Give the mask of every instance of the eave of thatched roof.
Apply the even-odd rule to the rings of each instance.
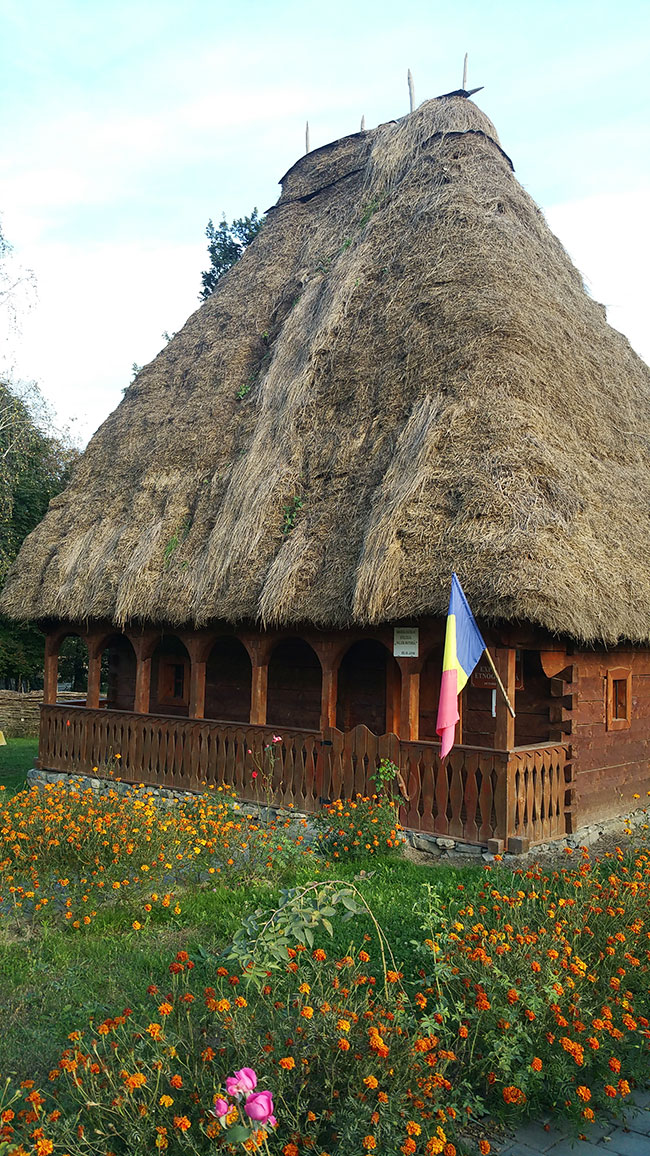
[[[516,178],[491,123],[470,101],[454,96],[427,102],[404,120],[340,140],[303,158],[285,175],[282,196],[250,249],[156,359],[144,369],[92,440],[69,486],[26,542],[5,586],[2,608],[16,617],[188,623],[218,619],[342,626],[445,613],[451,569],[458,571],[476,613],[488,619],[521,619],[585,641],[650,640],[650,472],[650,372],[586,293],[579,273]]]

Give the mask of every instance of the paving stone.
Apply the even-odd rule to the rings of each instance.
[[[625,1132],[622,1128],[618,1128],[610,1134],[608,1146],[608,1151],[617,1152],[617,1156],[649,1156],[650,1147],[647,1134],[643,1134],[633,1131]]]
[[[650,1136],[650,1108],[638,1108],[638,1109],[627,1112],[625,1116],[624,1127],[646,1136]],[[650,1144],[649,1146],[649,1155],[650,1153]]]
[[[530,1147],[515,1140],[509,1143],[507,1147],[500,1150],[499,1156],[540,1156],[539,1149]]]
[[[548,1149],[548,1156],[604,1156],[608,1154],[612,1156],[623,1156],[610,1139],[608,1135],[596,1143],[589,1141],[572,1140],[566,1139]],[[633,1152],[632,1156],[648,1156],[648,1152],[643,1150]]]
[[[538,1122],[533,1122],[525,1125],[517,1130],[516,1139],[534,1148],[541,1153],[546,1153],[551,1147],[555,1143],[566,1138],[566,1134],[551,1125],[547,1131],[543,1124]]]
[[[633,1093],[633,1103],[635,1107],[650,1108],[650,1089],[635,1089]]]

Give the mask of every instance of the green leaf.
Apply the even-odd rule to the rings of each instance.
[[[234,1125],[224,1131],[223,1136],[226,1141],[234,1144],[246,1141],[250,1135],[250,1129],[243,1125]]]

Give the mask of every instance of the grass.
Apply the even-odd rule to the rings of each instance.
[[[319,877],[353,880],[373,910],[388,939],[401,971],[415,973],[415,945],[423,936],[413,904],[423,884],[432,879],[432,868],[402,860],[372,858],[352,864],[338,864],[334,870],[311,860],[272,884],[261,881],[230,886],[219,884],[208,889],[186,891],[180,896],[183,915],[133,931],[132,920],[142,917],[141,901],[126,902],[100,909],[92,925],[81,932],[47,923],[25,934],[10,926],[0,936],[0,972],[3,976],[3,1030],[0,1036],[0,1076],[40,1079],[55,1065],[68,1034],[93,1019],[98,1021],[126,1006],[138,1007],[149,983],[160,983],[175,952],[185,948],[198,962],[197,979],[209,984],[215,968],[211,958],[228,944],[245,916],[258,908],[272,908],[278,903],[280,886],[301,886]],[[369,917],[359,916],[351,924],[335,921],[333,939],[323,931],[315,942],[332,954],[344,955],[352,941],[374,931]],[[439,867],[435,876],[449,895],[456,894],[459,886],[479,885],[483,873],[480,867],[463,868],[463,872]]]
[[[38,738],[8,738],[6,746],[0,746],[0,787],[4,786],[9,794],[14,794],[23,789],[26,784],[27,772],[33,767],[38,751]]]

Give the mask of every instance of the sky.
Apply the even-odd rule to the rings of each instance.
[[[647,270],[650,266],[650,4],[645,0],[462,0],[448,1],[248,0],[227,4],[210,0],[0,0],[0,225],[13,250],[9,273],[21,281],[13,295],[16,323],[0,308],[0,367],[16,380],[36,380],[63,425],[83,444],[118,403],[136,365],[146,364],[198,306],[202,270],[207,267],[205,225],[268,208],[279,197],[279,179],[304,151],[305,121],[309,119],[311,148],[358,130],[362,114],[368,128],[408,112],[407,68],[414,74],[416,103],[461,86],[464,52],[469,54],[468,86],[486,86],[474,99],[494,122],[519,180],[544,211],[613,325],[650,361]]]

